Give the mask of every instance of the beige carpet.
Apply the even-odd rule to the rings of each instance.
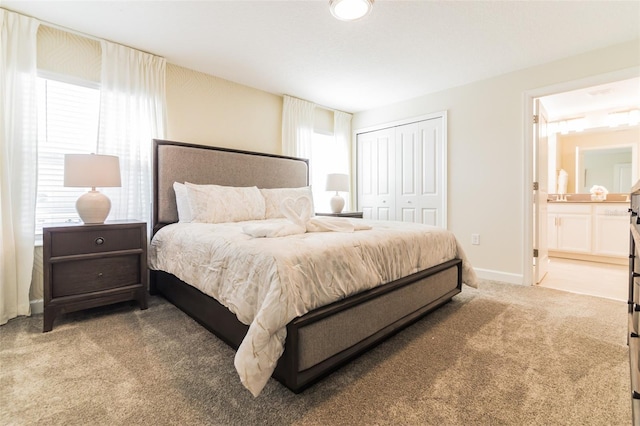
[[[71,425],[163,424],[366,425],[376,424],[445,425],[620,425],[631,424],[625,303],[542,288],[483,282],[479,291],[466,287],[453,301],[299,395],[295,395],[272,379],[260,396],[254,399],[240,384],[233,366],[234,351],[163,299],[152,296],[149,309],[143,312],[130,303],[64,315],[55,321],[53,332],[42,334],[42,316],[15,319],[0,328],[0,425],[58,424]]]

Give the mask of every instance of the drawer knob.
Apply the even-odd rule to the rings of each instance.
[[[95,243],[96,245],[100,245],[104,244],[105,241],[103,237],[99,237],[95,239]]]
[[[102,278],[103,277],[103,273],[101,272],[100,272],[97,274],[98,278]]]

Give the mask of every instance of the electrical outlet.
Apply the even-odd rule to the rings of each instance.
[[[472,246],[473,245],[479,245],[480,243],[480,235],[478,234],[472,234],[471,239]]]

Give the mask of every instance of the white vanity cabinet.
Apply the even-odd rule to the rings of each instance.
[[[548,203],[548,245],[551,256],[618,263],[628,257],[629,233],[629,224],[628,203],[593,203],[589,202],[577,203],[566,202],[568,203]]]
[[[624,257],[628,256],[629,247],[629,213],[627,204],[604,204],[593,206],[594,212],[594,229],[593,254],[599,255]]]
[[[548,204],[548,244],[550,250],[554,250],[581,253],[590,253],[592,237],[591,233],[592,227],[591,204]]]

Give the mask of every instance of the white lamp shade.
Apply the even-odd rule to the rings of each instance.
[[[92,190],[81,196],[76,203],[76,210],[85,224],[97,224],[104,223],[111,209],[111,202],[107,196],[94,189],[98,187],[121,187],[121,181],[119,161],[118,156],[88,154],[65,154],[64,187],[91,187]]]
[[[328,191],[345,192],[349,192],[349,176],[346,174],[335,173],[333,174],[327,174],[326,189]]]
[[[64,187],[121,187],[121,180],[119,160],[117,156],[107,155],[85,154],[66,154],[64,165]]]

